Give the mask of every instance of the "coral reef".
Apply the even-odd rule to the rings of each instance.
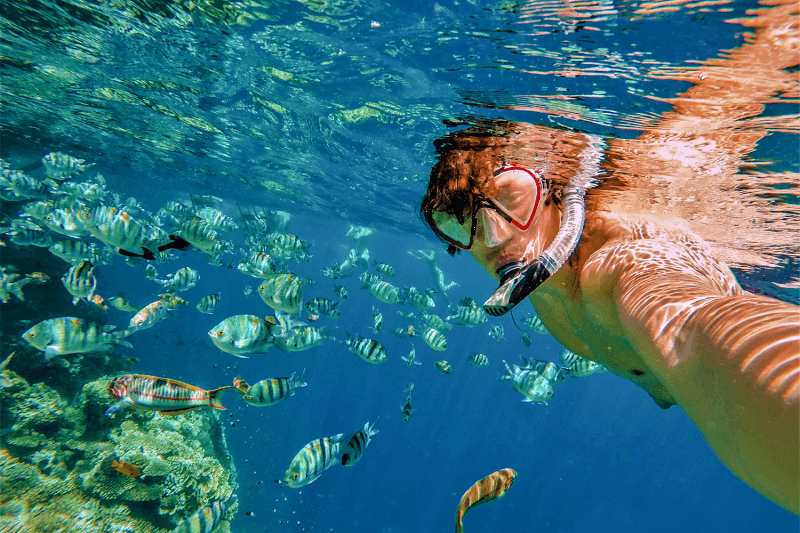
[[[12,386],[0,390],[0,432],[2,436],[0,458],[0,529],[23,533],[85,533],[132,532],[169,533],[182,520],[216,500],[230,498],[236,489],[236,472],[216,414],[210,410],[197,410],[174,418],[151,412],[130,410],[112,420],[102,415],[111,400],[107,392],[108,378],[90,381],[70,402],[45,383],[30,384],[11,371]],[[110,465],[115,460],[136,465],[142,473],[136,477],[125,476]],[[228,519],[236,513],[237,504],[233,497],[225,514]],[[229,533],[229,520],[223,519],[216,532]]]

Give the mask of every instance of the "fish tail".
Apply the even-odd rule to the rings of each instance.
[[[25,299],[21,289],[22,289],[22,285],[18,283],[13,283],[7,288],[9,288],[9,292],[15,296],[21,301],[25,301]]]
[[[221,403],[221,397],[224,392],[228,389],[233,388],[232,386],[224,386],[219,388],[209,391],[210,400],[208,405],[213,408],[221,410],[228,410]]]

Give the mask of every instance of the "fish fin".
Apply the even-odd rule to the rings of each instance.
[[[114,337],[114,344],[127,348],[133,348],[133,345],[129,342],[119,337]]]
[[[105,325],[103,326],[102,327],[102,331],[106,333],[114,330],[117,327],[114,325]]]
[[[240,349],[246,347],[248,341],[244,339],[240,340],[238,340],[233,342],[233,345],[238,348]]]
[[[129,257],[134,257],[143,258],[146,256],[130,252],[130,251],[119,248],[117,248],[117,253],[121,255]]]
[[[134,405],[133,400],[128,396],[126,396],[106,410],[105,413],[106,416],[111,416],[118,411]]]
[[[48,361],[55,357],[59,355],[61,355],[61,351],[57,348],[49,345],[45,347],[44,353],[45,361]]]
[[[233,355],[236,357],[241,358],[249,358],[249,356],[246,356],[238,354],[230,354]]]
[[[221,403],[221,397],[223,392],[234,387],[230,386],[224,386],[219,388],[209,391],[210,401],[209,406],[221,410],[227,410],[227,408],[223,407]]]
[[[172,242],[158,247],[158,251],[162,252],[169,249],[173,249],[184,250],[191,246],[191,243],[180,237],[173,235],[169,235],[169,238],[172,239]]]

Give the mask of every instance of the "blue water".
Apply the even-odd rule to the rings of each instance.
[[[572,22],[525,18],[522,4],[466,2],[276,2],[251,5],[245,25],[205,19],[201,13],[168,3],[153,4],[124,25],[107,22],[115,8],[92,3],[31,2],[5,6],[7,64],[1,153],[15,168],[32,167],[48,151],[62,151],[96,164],[112,192],[134,197],[153,213],[165,202],[202,194],[217,196],[220,210],[236,218],[240,206],[287,210],[293,216],[286,231],[314,243],[310,263],[290,263],[291,271],[318,282],[304,296],[337,299],[322,269],[345,259],[352,241],[344,236],[352,223],[376,229],[369,247],[371,258],[394,265],[396,285],[423,288],[433,284],[428,267],[406,252],[441,247],[416,215],[434,159],[432,141],[449,131],[445,122],[503,118],[580,129],[603,135],[633,137],[640,132],[622,127],[626,116],[650,117],[670,106],[647,97],[669,98],[687,89],[687,82],[654,79],[649,72],[711,58],[742,43],[744,27],[724,21],[742,16],[751,2],[730,3],[715,9],[692,7],[647,16],[635,15],[635,2],[604,2],[618,14],[591,24],[600,31],[577,30]],[[496,531],[797,531],[798,519],[749,488],[723,466],[678,406],[663,412],[640,388],[609,373],[564,382],[548,405],[530,405],[503,380],[503,360],[520,364],[519,356],[555,361],[561,346],[551,337],[532,333],[533,345],[526,349],[511,316],[491,320],[505,328],[505,340],[491,339],[488,327],[455,327],[444,353],[434,352],[418,337],[413,340],[421,366],[407,367],[409,338],[395,338],[390,329],[409,324],[395,313],[415,307],[381,304],[362,288],[357,274],[336,282],[349,289],[338,320],[323,317],[314,325],[336,327],[336,340],[298,354],[271,353],[238,359],[215,348],[206,332],[228,315],[273,313],[254,292],[260,282],[235,270],[212,266],[200,253],[177,251],[175,264],[156,264],[161,276],[188,265],[201,273],[199,285],[182,295],[190,304],[153,328],[132,334],[125,356],[139,358],[132,372],[168,377],[210,389],[229,384],[236,375],[252,382],[305,370],[306,387],[276,406],[255,409],[227,391],[220,416],[239,475],[239,512],[230,525],[233,532],[437,532],[452,529],[458,499],[475,481],[501,468],[514,468],[520,474],[505,498],[470,511],[464,522],[468,533]],[[356,466],[331,468],[312,484],[297,490],[276,486],[299,448],[313,439],[353,431],[374,420],[379,431]],[[133,268],[118,256],[112,265],[97,266],[98,292],[107,299],[117,293],[142,304],[156,299],[161,287],[144,278],[144,262]],[[482,303],[496,285],[469,257],[450,258],[441,252],[439,261],[446,278],[460,284],[449,293],[453,302],[468,296]],[[796,142],[786,134],[774,133],[755,156],[775,161],[773,171],[795,169]],[[347,332],[379,339],[389,351],[387,363],[371,366],[340,344]],[[559,115],[551,101],[538,111],[503,108],[532,102],[528,97],[561,93],[595,95],[582,101],[574,116]],[[27,300],[40,303],[40,320],[48,318],[47,298],[70,299],[56,278],[49,286],[26,286]],[[2,261],[27,272],[60,262],[42,249],[32,263],[16,264],[12,246],[3,250]],[[568,66],[590,70],[592,61],[618,75],[569,78],[545,74]],[[221,293],[221,303],[213,316],[196,313],[194,304],[209,293]],[[400,413],[407,383],[415,383],[412,417],[405,422]],[[3,328],[14,330],[14,308],[22,304],[13,299],[3,307]],[[478,351],[490,357],[487,368],[471,367],[465,357]],[[383,331],[372,335],[372,305],[384,312]],[[111,309],[106,320],[123,328],[130,316]],[[444,358],[454,366],[451,376],[436,371],[432,362]],[[516,322],[534,310],[528,301],[515,310]],[[447,317],[447,301],[437,294],[435,312]],[[14,216],[18,207],[5,201],[3,215]],[[341,111],[362,110],[358,119]],[[224,234],[238,245],[242,235]]]

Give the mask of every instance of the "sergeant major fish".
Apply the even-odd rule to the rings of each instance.
[[[215,311],[219,302],[220,295],[216,293],[205,296],[201,299],[196,306],[197,310],[202,313],[207,314],[213,314]]]
[[[34,347],[44,351],[45,361],[49,360],[58,355],[92,352],[105,350],[115,345],[132,348],[131,344],[123,339],[131,332],[127,330],[119,332],[110,333],[115,327],[86,322],[76,317],[61,317],[43,321],[35,325],[22,334],[22,338]]]
[[[456,533],[463,533],[463,517],[469,510],[475,507],[489,502],[501,496],[510,488],[514,481],[517,473],[514,469],[506,468],[493,473],[477,482],[465,492],[459,503],[456,514]]]
[[[601,364],[579,356],[564,348],[560,353],[559,357],[564,365],[568,369],[571,376],[576,378],[585,377],[597,373],[601,373],[608,372],[608,368]]]
[[[472,365],[478,367],[483,367],[488,366],[489,363],[488,358],[485,354],[477,353],[469,356],[467,360]]]
[[[174,273],[168,274],[166,279],[162,280],[156,279],[152,280],[163,286],[166,291],[185,291],[195,287],[200,278],[199,272],[189,267],[184,267]]]
[[[294,395],[294,389],[307,386],[307,383],[300,381],[304,373],[304,369],[297,378],[293,372],[289,377],[271,378],[260,381],[251,386],[242,379],[238,377],[234,379],[233,385],[242,398],[248,405],[261,407],[274,405],[279,402]]]
[[[394,304],[399,303],[400,299],[399,294],[399,289],[395,286],[387,282],[380,280],[372,280],[361,287],[364,289],[368,289],[373,296],[379,300],[387,304]]]
[[[405,361],[407,365],[407,366],[411,366],[415,364],[417,365],[421,365],[421,363],[415,361],[416,354],[414,345],[411,342],[411,349],[409,355],[406,357],[401,356],[401,359]]]
[[[447,318],[449,319],[455,319],[458,324],[470,327],[478,326],[488,321],[488,316],[482,307],[478,306],[472,298],[463,298],[459,303],[454,315]]]
[[[430,327],[426,328],[422,335],[426,343],[433,349],[437,351],[443,351],[447,349],[447,343],[446,339],[442,333],[435,329]]]
[[[439,360],[441,361],[436,361],[434,364],[435,368],[436,368],[445,374],[451,374],[452,370],[452,368],[450,364],[445,360]]]
[[[355,432],[351,437],[343,439],[340,449],[342,456],[341,462],[342,466],[352,466],[359,461],[365,450],[371,441],[371,437],[379,432],[374,429],[375,421],[371,424],[367,422],[364,427]]]
[[[325,298],[315,298],[305,303],[304,308],[309,315],[325,315],[331,318],[337,318],[341,317],[341,313],[338,307],[339,303]]]
[[[383,324],[383,316],[379,309],[376,309],[373,305],[372,309],[372,313],[373,325],[372,329],[374,334],[379,333],[382,328]]]
[[[61,279],[63,284],[66,289],[73,297],[72,302],[74,306],[79,300],[84,299],[88,302],[92,300],[97,284],[97,280],[94,274],[94,268],[91,262],[87,261],[83,261],[71,267]]]
[[[180,523],[173,529],[171,533],[212,533],[218,526],[226,510],[226,506],[221,500],[217,500],[209,506],[202,508],[185,520]]]
[[[344,434],[338,434],[334,436],[316,439],[308,443],[296,454],[287,470],[283,481],[279,480],[275,483],[293,488],[299,488],[315,481],[324,471],[338,463],[337,457]]]
[[[276,335],[272,343],[283,352],[295,352],[307,350],[321,345],[326,340],[336,340],[333,336],[333,330],[323,330],[322,328],[304,327],[299,327],[288,331],[280,335]]]
[[[175,380],[139,374],[117,376],[109,382],[108,393],[119,401],[106,410],[105,415],[110,416],[120,410],[131,406],[137,408],[152,411],[171,416],[185,413],[204,406],[208,406],[220,410],[228,410],[221,405],[220,401],[223,391],[234,387],[226,386],[211,390],[207,390]]]
[[[298,314],[302,306],[302,287],[297,276],[289,272],[280,274],[272,274],[258,288],[258,292],[263,301],[272,308],[281,311]]]
[[[491,325],[489,335],[497,341],[504,339],[504,329],[502,325]]]
[[[247,358],[240,354],[251,353],[266,353],[273,344],[272,328],[278,326],[277,320],[273,317],[262,318],[254,315],[235,315],[227,318],[212,328],[208,333],[212,341],[220,350],[242,358]]]
[[[121,297],[116,296],[108,299],[108,303],[113,307],[121,311],[128,312],[133,312],[137,311],[142,308],[128,301]]]
[[[366,361],[373,364],[378,364],[387,361],[387,353],[385,348],[378,341],[362,337],[357,334],[354,338],[346,331],[346,340],[343,342],[349,347],[350,351],[354,353]]]
[[[386,276],[391,277],[395,275],[395,269],[390,265],[386,263],[382,263],[374,260],[374,266],[377,271],[381,274]]]
[[[402,415],[404,421],[408,421],[413,411],[411,401],[411,394],[413,391],[415,386],[414,383],[409,383],[406,388],[405,391],[407,398],[402,408]]]

